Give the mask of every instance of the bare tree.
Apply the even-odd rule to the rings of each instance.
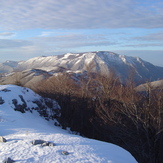
[[[161,151],[159,146],[162,139],[162,128],[163,130],[162,121],[163,99],[162,90],[152,91],[150,83],[147,83],[147,90],[142,94],[135,92],[134,88],[131,84],[122,89],[123,93],[119,99],[113,99],[109,94],[108,99],[99,98],[99,105],[96,110],[97,116],[101,118],[104,126],[115,126],[112,132],[114,136],[110,139],[112,142],[121,146],[131,152],[138,161],[143,163],[146,162],[150,163],[157,162],[159,163],[162,157]],[[109,101],[109,105],[105,105],[107,101]],[[109,135],[108,138],[109,140]]]
[[[41,93],[45,93],[46,95],[56,99],[62,108],[62,115],[60,119],[60,122],[64,128],[69,127],[73,130],[77,131],[84,135],[116,144],[126,149],[136,158],[139,163],[161,163],[163,155],[163,125],[162,121],[163,115],[163,89],[158,89],[154,90],[149,82],[146,83],[146,92],[136,92],[135,88],[135,84],[132,76],[131,75],[125,85],[120,82],[113,72],[108,76],[92,73],[93,63],[92,67],[88,67],[85,75],[78,79],[77,81],[67,74],[62,74],[41,82],[38,88]]]

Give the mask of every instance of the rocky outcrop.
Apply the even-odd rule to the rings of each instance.
[[[2,162],[4,163],[11,163],[16,162],[9,157]]]
[[[42,140],[33,140],[32,143],[34,145],[41,145],[42,147],[47,146],[51,146],[51,147],[56,145],[53,143]]]
[[[37,106],[30,108],[28,107],[25,100],[24,99],[22,95],[19,95],[21,102],[21,104],[19,104],[17,99],[13,99],[12,102],[15,107],[14,108],[15,111],[20,111],[22,113],[26,113],[24,112],[28,111],[32,112],[33,110],[37,110],[40,115],[40,116],[45,117],[46,120],[48,120],[56,118],[60,116],[60,108],[57,103],[53,100],[46,98],[41,98],[37,100],[32,101],[34,105],[35,103],[36,105]]]
[[[21,87],[13,85],[3,85],[0,90],[0,104],[2,107],[7,103],[16,111],[18,111],[22,113],[29,112],[33,113],[34,112],[38,112],[40,116],[45,118],[47,120],[54,120],[59,117],[60,117],[61,113],[61,111],[60,107],[56,101],[49,98],[45,98],[40,96],[34,92],[30,89],[25,87]],[[11,98],[8,98],[9,97]]]
[[[65,151],[62,151],[61,154],[64,155],[69,155],[69,152]]]
[[[4,137],[0,136],[0,142],[7,142],[7,141]]]
[[[4,99],[3,101],[2,97],[0,97],[0,105],[4,103]]]
[[[14,110],[17,111],[21,111],[19,112],[25,113],[25,108],[26,110],[27,105],[25,101],[26,100],[24,100],[22,95],[19,95],[20,99],[22,102],[22,104],[18,104],[18,103],[17,99],[13,99],[12,101],[15,107]],[[28,109],[27,108],[27,110],[28,110]]]

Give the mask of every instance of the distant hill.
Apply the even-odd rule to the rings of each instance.
[[[20,62],[14,61],[7,61],[3,63],[0,63],[0,73],[8,73],[12,72],[16,67],[17,69],[17,67]]]
[[[159,80],[157,81],[151,82],[143,84],[140,85],[136,87],[136,90],[139,91],[147,91],[148,87],[149,86],[150,86],[152,90],[159,89],[163,89],[163,80]]]
[[[18,72],[19,71],[13,72],[4,76],[0,78],[0,83],[3,84],[12,84],[21,85],[32,88],[36,86],[34,85],[36,84],[42,80],[48,78],[52,76],[51,73],[48,72],[43,70],[37,69],[30,69],[26,70]]]

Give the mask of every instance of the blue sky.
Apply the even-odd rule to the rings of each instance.
[[[137,56],[156,65],[163,66],[163,0],[80,0],[82,1],[74,0],[27,0],[29,1],[21,0],[1,0],[0,11],[0,62],[7,60],[26,60],[33,57],[61,54],[69,52],[105,51],[111,51],[119,54],[133,56]]]

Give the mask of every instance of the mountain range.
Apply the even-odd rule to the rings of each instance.
[[[32,58],[28,60],[24,61],[17,62],[9,61],[4,63],[0,65],[0,72],[11,72],[15,70],[19,71],[25,71],[24,73],[28,71],[28,74],[34,72],[30,70],[35,68],[35,72],[39,71],[40,76],[41,75],[40,71],[45,73],[49,75],[49,76],[59,72],[66,72],[81,73],[88,70],[92,72],[100,73],[105,75],[109,75],[109,74],[112,70],[114,72],[116,76],[120,77],[121,81],[125,81],[129,75],[134,73],[134,78],[135,82],[139,84],[143,83],[147,81],[155,81],[161,79],[163,79],[163,67],[156,66],[150,63],[145,61],[138,57],[131,57],[123,55],[119,55],[115,53],[106,51],[96,51],[96,52],[74,53],[67,53],[63,55],[49,56],[44,56]],[[3,79],[4,82],[6,79],[6,75]],[[8,74],[7,77],[8,79]]]

